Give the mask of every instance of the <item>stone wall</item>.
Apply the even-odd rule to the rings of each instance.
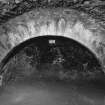
[[[17,44],[18,46],[21,42],[25,42],[24,41],[34,37],[46,35],[52,35],[63,36],[74,39],[75,40],[81,43],[85,46],[87,47],[97,56],[104,66],[105,62],[105,55],[104,57],[105,49],[105,43],[104,38],[105,40],[105,34],[104,36],[105,31],[99,23],[94,19],[93,19],[86,14],[82,13],[72,10],[60,8],[56,8],[58,9],[35,9],[29,12],[15,18],[0,26],[0,61],[7,55],[9,51],[13,49]]]

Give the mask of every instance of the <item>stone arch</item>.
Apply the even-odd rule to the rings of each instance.
[[[2,62],[2,61],[9,52],[16,46],[25,41],[34,37],[41,36],[49,35],[54,36],[52,35],[60,36],[64,36],[68,38],[73,39],[82,44],[91,50],[101,62],[104,68],[105,64],[105,40],[105,34],[104,36],[105,31],[99,24],[95,22],[95,20],[90,17],[86,14],[78,12],[73,10],[65,9],[57,9],[53,10],[49,9],[36,9],[32,11],[31,11],[13,19],[9,21],[1,26],[0,27],[0,62]]]

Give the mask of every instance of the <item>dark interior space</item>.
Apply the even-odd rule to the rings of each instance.
[[[17,46],[13,49],[8,54],[3,60],[1,64],[1,69],[2,69],[0,73],[3,75],[3,79],[2,83],[3,91],[1,92],[0,99],[2,99],[2,105],[35,105],[85,105],[103,105],[103,102],[105,93],[104,88],[105,90],[105,84],[104,73],[102,70],[101,64],[100,62],[94,54],[87,48],[83,45],[71,39],[59,36],[42,36],[34,38],[33,38],[26,41]],[[6,103],[4,99],[8,100],[7,101]],[[52,102],[52,104],[49,103]]]

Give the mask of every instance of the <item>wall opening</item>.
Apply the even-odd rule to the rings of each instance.
[[[69,80],[86,79],[84,78],[89,79],[100,78],[103,74],[101,64],[93,52],[92,52],[87,48],[83,45],[76,41],[75,40],[60,36],[51,36],[47,35],[45,36],[41,36],[30,39],[18,45],[9,52],[6,57],[2,60],[1,65],[1,69],[0,74],[4,76],[4,81],[10,81],[11,77],[12,79],[16,79],[16,77],[19,77],[20,79],[27,78],[44,78],[62,80]]]

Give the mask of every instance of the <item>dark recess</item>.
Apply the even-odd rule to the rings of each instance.
[[[96,56],[87,48],[83,45],[75,41],[75,40],[60,36],[51,36],[45,35],[47,36],[41,36],[30,39],[24,42],[12,49],[2,61],[1,64],[1,69],[0,74],[5,74],[5,81],[10,81],[12,77],[16,78],[17,77],[21,79],[26,78],[36,79],[37,78],[50,80],[62,80],[67,81],[71,80],[82,81],[88,80],[86,81],[94,81],[94,83],[103,84],[104,80],[104,74],[100,63]],[[55,40],[55,43],[50,43],[49,45],[49,40]]]

